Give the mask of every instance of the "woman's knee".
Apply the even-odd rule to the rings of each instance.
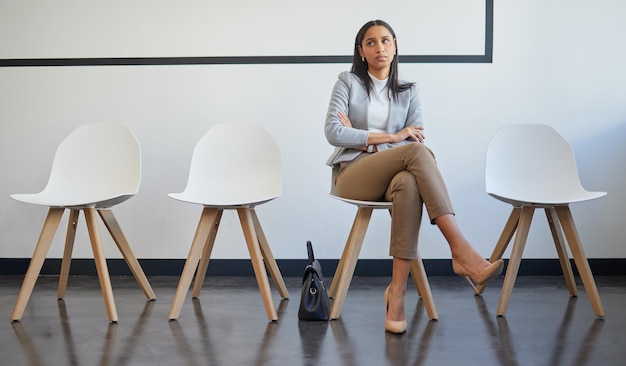
[[[408,171],[401,171],[395,175],[392,179],[389,186],[393,189],[412,189],[417,190],[417,185],[415,177]]]
[[[410,172],[406,171],[401,171],[394,176],[391,181],[388,189],[386,193],[386,199],[391,200],[395,197],[397,200],[399,195],[401,200],[411,200],[420,199],[419,189],[415,178]]]
[[[407,144],[412,155],[418,155],[426,153],[429,155],[434,157],[434,155],[430,149],[423,143],[409,143],[411,144]]]

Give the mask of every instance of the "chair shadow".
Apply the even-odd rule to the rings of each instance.
[[[37,366],[44,365],[42,358],[30,336],[26,330],[21,322],[11,322],[11,325],[16,336],[20,344],[28,358],[28,364],[32,366]]]
[[[550,360],[550,364],[563,364],[563,357],[567,352],[567,338],[572,321],[576,304],[578,299],[577,297],[570,297],[559,328],[557,334],[553,351]],[[580,347],[576,347],[578,351],[573,365],[586,365],[589,356],[594,348],[593,346],[595,343],[605,323],[603,318],[596,318],[588,329],[582,342]]]
[[[141,337],[147,321],[152,311],[155,301],[147,301],[138,319],[135,323],[131,334],[122,342],[124,346],[115,360],[113,359],[119,323],[108,323],[101,355],[99,365],[103,366],[112,365],[119,366],[127,364],[132,359],[132,355],[138,341]],[[59,299],[57,303],[60,317],[61,331],[63,338],[68,365],[78,365],[82,364],[76,347],[80,341],[75,339],[68,315],[66,306],[63,299]],[[29,365],[45,365],[35,343],[30,336],[21,322],[12,322],[11,324],[20,344],[24,350],[29,360]]]
[[[329,322],[333,335],[335,339],[338,353],[341,358],[341,364],[345,366],[358,366],[357,359],[354,353],[357,348],[354,341],[353,341],[346,330],[345,326],[342,319],[338,318]]]
[[[178,320],[170,320],[168,322],[179,355],[183,356],[184,364],[189,365],[199,365],[200,363],[196,361],[193,350]],[[207,330],[206,322],[201,310],[201,305],[198,299],[194,298],[192,300],[195,315],[200,325],[201,331],[201,338],[206,359],[208,364],[215,365],[219,365],[221,364],[217,358],[217,353],[212,346],[211,337]]]
[[[425,308],[421,297],[416,304],[416,309],[405,334],[393,334],[385,331],[385,354],[390,364],[415,365],[425,365],[427,361],[433,335],[439,323],[437,320],[431,320],[424,314]],[[423,319],[427,322],[421,334],[418,329]],[[418,344],[417,349],[414,344]]]
[[[153,299],[146,302],[140,315],[134,325],[130,335],[124,339],[122,348],[116,360],[113,364],[115,366],[128,364],[131,359],[131,355],[141,339],[156,302]],[[114,326],[118,324],[110,324]]]
[[[411,340],[415,338],[420,319],[424,317],[424,307],[421,299],[417,302],[415,313],[411,320],[407,333],[399,335],[385,332],[385,354],[391,364],[398,364],[409,365],[408,361],[411,357],[410,353],[415,348],[412,344]],[[362,364],[363,360],[359,359],[357,353],[359,348],[357,343],[349,334],[343,322],[342,317],[329,322],[335,340],[337,351],[341,358],[341,365],[346,366],[358,366]],[[425,330],[418,340],[420,344],[416,358],[416,365],[423,364],[423,360],[429,348],[430,340],[437,324],[435,320],[428,320]]]
[[[496,355],[500,363],[513,366],[518,365],[517,357],[509,326],[506,317],[501,316],[495,317],[495,323],[491,313],[489,313],[482,296],[475,296],[475,300],[480,314],[485,324],[493,342],[493,349],[498,351]],[[576,307],[578,297],[570,297],[569,299],[556,335],[549,362],[546,364],[553,365],[558,365],[567,363],[563,356],[569,355],[567,337],[569,333],[569,329],[572,323],[574,311]],[[595,318],[581,342],[581,346],[575,348],[578,352],[572,365],[587,365],[587,361],[605,323],[603,318]]]
[[[515,348],[512,341],[510,329],[506,318],[499,316],[494,319],[492,313],[490,313],[482,296],[474,296],[475,301],[480,315],[484,322],[493,344],[493,349],[496,350],[496,356],[500,363],[503,365],[517,366],[518,364]]]
[[[215,346],[214,337],[210,332],[210,327],[203,312],[201,303],[198,298],[193,298],[192,302],[195,316],[198,324],[201,337],[201,344],[204,356],[204,361],[201,361],[194,357],[195,352],[186,335],[180,322],[176,320],[172,320],[168,322],[179,353],[183,358],[186,365],[225,365],[229,362],[222,362],[218,357],[219,353]],[[257,352],[257,360],[255,364],[263,364],[267,362],[269,358],[268,352],[272,349],[272,345],[275,335],[281,324],[280,320],[281,316],[285,311],[288,304],[289,299],[282,299],[279,304],[277,311],[279,315],[279,321],[269,321],[262,337],[262,341]]]
[[[270,321],[267,325],[265,331],[263,335],[263,339],[261,343],[257,352],[257,365],[262,365],[266,364],[269,358],[268,351],[272,349],[271,345],[273,344],[275,336],[282,323],[279,319],[282,319],[290,299],[281,299],[278,306],[277,313],[279,321]]]

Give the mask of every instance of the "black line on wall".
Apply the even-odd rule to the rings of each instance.
[[[110,58],[32,58],[10,59],[0,59],[0,67],[48,67],[71,66],[157,66],[180,65],[241,65],[264,64],[311,64],[352,63],[352,56],[332,55],[325,56],[232,56],[204,57],[132,57]],[[485,49],[483,55],[403,55],[399,58],[401,63],[491,63],[493,48],[493,0],[486,0],[485,29]]]
[[[487,59],[483,62],[488,63],[492,63],[493,55],[493,39],[494,25],[493,21],[494,17],[493,0],[487,0],[485,5],[486,9],[485,20],[485,51],[484,58]]]
[[[211,259],[207,275],[212,276],[254,276],[253,268],[249,259]],[[558,259],[522,259],[519,271],[519,276],[562,276],[562,270]],[[147,276],[180,276],[186,259],[138,259]],[[626,276],[626,258],[593,258],[588,260],[594,276]],[[392,259],[359,259],[354,276],[391,277],[392,267]],[[24,275],[30,262],[30,258],[0,258],[0,275]],[[454,276],[450,259],[423,259],[424,266],[428,276]],[[302,259],[276,259],[283,276],[288,277],[301,277],[308,260]],[[70,275],[76,275],[97,276],[94,259],[73,259],[71,263]],[[127,265],[123,259],[107,259],[108,272],[114,276],[128,276],[132,275]],[[40,275],[59,275],[62,259],[50,258],[45,260]],[[338,259],[320,259],[324,274],[329,277],[333,276],[338,263]],[[578,275],[575,263],[570,260],[575,275]]]

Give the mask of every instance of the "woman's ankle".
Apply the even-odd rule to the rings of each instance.
[[[388,293],[387,314],[387,319],[394,321],[401,321],[406,319],[404,312],[405,289],[401,289],[394,292],[391,285]]]
[[[489,262],[474,250],[471,247],[469,250],[465,250],[453,252],[452,255],[453,260],[460,264],[464,267],[471,273],[478,273],[488,266]]]

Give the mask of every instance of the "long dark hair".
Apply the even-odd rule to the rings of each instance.
[[[366,89],[369,97],[372,86],[372,82],[368,74],[368,66],[366,61],[362,61],[359,51],[359,47],[362,47],[363,38],[368,29],[374,26],[383,26],[389,30],[395,42],[396,41],[396,37],[395,33],[390,25],[384,21],[380,20],[373,20],[364,24],[358,32],[355,39],[353,61],[351,72],[358,76],[360,80],[364,83]],[[387,84],[388,91],[393,98],[397,98],[399,93],[404,91],[412,87],[414,83],[399,83],[398,78],[398,64],[397,43],[396,46],[396,54],[394,57],[390,66],[390,72]]]

